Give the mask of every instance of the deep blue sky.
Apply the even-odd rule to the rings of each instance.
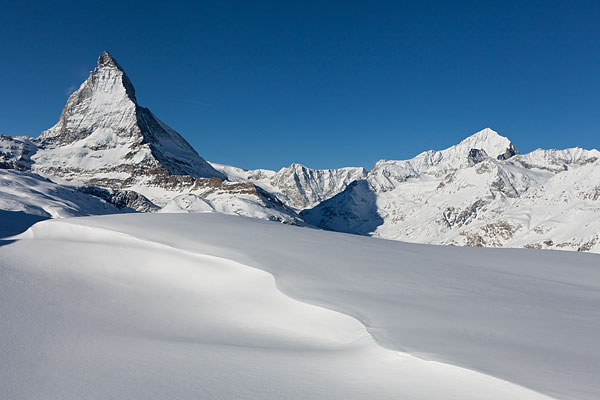
[[[125,69],[136,88],[138,100],[185,137],[208,160],[250,168],[262,167],[276,169],[296,161],[318,169],[354,165],[370,167],[379,159],[405,159],[430,148],[445,148],[487,126],[510,138],[522,152],[537,148],[600,147],[600,0],[590,1],[443,2],[265,1],[155,2],[32,2],[2,1],[0,12],[0,133],[36,135],[56,122],[69,93],[85,79],[101,51],[108,49]]]

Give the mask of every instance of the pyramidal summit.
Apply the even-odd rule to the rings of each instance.
[[[4,97],[0,133],[29,132],[28,136],[0,135],[0,400],[163,399],[190,400],[600,400],[600,151],[592,148],[547,148],[552,143],[592,144],[598,116],[592,111],[600,83],[600,59],[596,55],[599,2],[570,2],[569,6],[490,4],[361,4],[225,2],[150,3],[86,1],[83,5],[13,1],[1,7],[0,28],[4,30],[0,79]],[[218,107],[164,105],[172,88],[225,101]],[[246,114],[252,114],[252,125],[234,123]],[[361,159],[369,165],[337,164],[343,160]],[[42,102],[54,90],[59,104]],[[273,169],[266,163],[287,158]],[[239,167],[253,160],[255,170]],[[47,119],[48,106],[56,113]]]
[[[0,136],[0,399],[171,399],[312,399],[503,400],[598,399],[600,360],[600,255],[600,242],[600,151],[575,148],[521,153],[511,140],[488,127],[468,135],[452,147],[426,150],[407,160],[379,160],[370,170],[360,167],[315,169],[296,163],[278,170],[248,169],[206,161],[182,136],[139,104],[132,81],[111,53],[103,52],[86,80],[69,97],[56,124],[36,137]]]
[[[56,124],[36,138],[0,136],[0,165],[5,188],[0,203],[2,209],[48,218],[121,212],[218,212],[362,235],[420,243],[484,247],[517,247],[600,252],[600,152],[578,148],[559,150],[538,150],[522,155],[511,141],[488,127],[470,135],[457,144],[443,150],[427,150],[408,160],[379,160],[370,171],[360,167],[317,170],[296,163],[276,171],[264,169],[249,170],[207,161],[180,135],[139,103],[132,82],[115,58],[105,50],[88,77],[68,99]]]
[[[298,224],[302,222],[295,212],[261,188],[250,182],[232,182],[199,155],[193,147],[178,133],[156,117],[149,109],[139,105],[133,85],[124,70],[111,54],[105,50],[98,58],[96,67],[90,72],[88,77],[68,99],[56,124],[36,138],[2,136],[0,140],[0,161],[5,168],[27,171],[41,177],[74,186],[81,196],[86,195],[96,196],[115,205],[122,211],[156,211],[163,208],[172,211],[186,211],[225,212]],[[38,214],[51,217],[66,215],[87,214],[89,210],[70,199],[58,199],[60,206],[34,205],[39,208]]]
[[[185,175],[195,178],[225,178],[196,152],[183,137],[160,120],[148,109],[140,106],[137,101],[134,87],[123,69],[111,54],[105,51],[99,57],[95,68],[77,90],[69,97],[56,125],[42,133],[39,138],[39,143],[46,151],[35,159],[36,171],[93,184],[107,179],[110,174],[117,176],[110,185],[129,186],[143,177],[151,179],[161,176],[176,175]]]

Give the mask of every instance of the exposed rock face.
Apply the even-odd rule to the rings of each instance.
[[[367,234],[376,230],[378,226],[384,222],[378,212],[376,204],[376,195],[367,180],[360,180],[352,182],[345,191],[320,204],[320,205],[312,209],[302,211],[301,215],[305,220],[324,229],[350,233]]]
[[[226,182],[226,176],[212,167],[176,132],[160,120],[149,110],[138,104],[134,87],[121,66],[107,51],[99,56],[96,67],[78,89],[69,98],[56,125],[45,131],[36,139],[1,137],[0,142],[0,168],[28,169],[39,175],[69,181],[76,185],[83,185],[80,191],[97,197],[123,211],[133,210],[144,212],[155,211],[177,197],[188,193],[187,202],[192,198],[208,204],[212,210],[292,223],[303,223],[296,213],[275,197],[250,182]]]
[[[472,166],[479,163],[483,161],[488,157],[487,153],[483,150],[477,149],[472,149],[469,151],[468,158],[469,166]],[[503,155],[499,156],[500,157]]]
[[[503,154],[498,155],[497,158],[497,159],[502,160],[507,160],[512,157],[519,154],[519,153],[515,146],[511,143],[510,144],[510,145]]]
[[[172,175],[188,175],[194,178],[224,177],[202,158],[197,153],[179,134],[155,117],[149,110],[138,105],[133,85],[119,64],[107,51],[100,55],[96,67],[78,89],[69,98],[56,125],[41,134],[38,140],[41,150],[34,158],[33,171],[77,181],[94,184],[100,176],[113,176],[112,186],[128,187],[132,180],[139,181],[146,177],[151,177],[156,170],[162,168]]]
[[[227,175],[230,180],[237,181],[252,182],[272,193],[286,205],[296,210],[301,210],[313,207],[319,203],[334,196],[342,191],[351,183],[365,178],[367,174],[365,168],[351,167],[323,170],[312,169],[300,164],[293,164],[276,172],[262,169],[254,170],[246,170],[239,168],[217,164],[211,164],[218,170]]]
[[[412,159],[401,161],[380,160],[368,174],[363,188],[350,184],[343,192],[311,209],[305,210],[300,214],[306,221],[322,228],[413,242],[474,246],[550,248],[600,252],[600,245],[596,237],[600,227],[600,213],[598,183],[600,179],[600,153],[595,150],[572,149],[560,150],[538,150],[521,156],[511,142],[487,128],[445,150],[424,152]],[[378,222],[365,231],[366,224],[356,222],[364,219],[363,215],[372,215],[371,219]]]
[[[27,196],[17,196],[18,189],[4,195],[4,204],[13,211],[37,210],[43,217],[81,215],[96,209],[98,213],[139,211],[188,212],[223,212],[295,224],[305,224],[297,212],[309,223],[326,229],[415,242],[476,246],[550,248],[600,252],[600,151],[576,148],[563,150],[538,150],[522,155],[510,141],[487,127],[448,149],[426,151],[409,160],[380,160],[368,173],[362,168],[315,170],[296,163],[277,172],[263,169],[249,170],[206,162],[183,138],[138,103],[133,85],[117,61],[105,51],[88,78],[69,98],[56,125],[36,138],[0,136],[0,161],[5,189],[17,187]],[[45,178],[72,182],[68,185],[58,185]],[[52,199],[47,209],[39,206],[44,198]],[[46,191],[40,194],[36,187],[43,187]],[[35,201],[18,200],[32,197]],[[22,210],[21,203],[29,205]]]
[[[281,170],[271,179],[271,184],[279,189],[282,194],[287,198],[290,205],[297,209],[303,209],[311,207],[331,197],[340,192],[351,183],[365,178],[367,174],[365,168],[345,168],[325,170],[319,170],[311,169],[299,164],[293,164],[289,167]]]
[[[475,202],[471,205],[465,209],[461,210],[454,207],[449,207],[442,213],[443,221],[447,224],[449,228],[460,227],[469,223],[477,217],[478,210],[485,206],[488,203],[485,201],[480,199]]]
[[[28,216],[35,216],[44,218],[59,218],[92,215],[112,214],[122,211],[113,205],[97,197],[81,192],[77,187],[63,184],[57,184],[36,174],[26,171],[21,171],[14,169],[0,169],[0,237],[2,232],[7,233],[6,228],[7,221],[3,219],[13,213],[18,213]],[[31,223],[38,222],[40,218],[34,218]],[[24,230],[30,225],[26,225],[23,229]],[[8,225],[12,224],[8,220]],[[14,233],[19,233],[23,230]]]
[[[4,135],[0,135],[0,169],[14,169],[24,171],[30,169],[32,164],[31,156],[37,151],[37,147],[31,140],[31,138],[23,137],[13,137]]]
[[[159,210],[159,207],[154,204],[144,196],[136,192],[128,190],[117,190],[107,189],[91,186],[84,186],[79,188],[80,191],[84,193],[89,194],[102,199],[108,203],[113,204],[119,210],[123,212],[130,210],[140,212],[154,212]]]

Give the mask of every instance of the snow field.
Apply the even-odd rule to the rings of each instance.
[[[470,370],[438,362],[425,360],[379,346],[357,318],[293,299],[280,292],[272,275],[234,260],[186,247],[202,238],[190,236],[180,247],[168,243],[199,229],[207,233],[216,221],[224,229],[250,228],[259,236],[270,234],[264,225],[248,219],[209,214],[179,215],[148,215],[66,219],[40,222],[9,245],[0,247],[0,308],[3,322],[1,334],[0,397],[9,399],[46,398],[74,399],[87,398],[193,399],[198,398],[232,399],[279,398],[466,399],[546,398],[541,395],[505,381]],[[138,235],[138,229],[165,239],[163,243]],[[234,239],[229,245],[232,252],[244,250]],[[172,232],[173,225],[187,224],[187,231]],[[307,239],[317,230],[299,229]],[[133,232],[118,232],[127,225]],[[318,287],[318,275],[312,283]]]

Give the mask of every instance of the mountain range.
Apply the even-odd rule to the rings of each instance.
[[[0,136],[0,209],[5,213],[51,218],[125,212],[219,212],[350,233],[411,242],[466,246],[519,247],[600,252],[600,151],[577,148],[558,150],[538,150],[522,155],[511,141],[488,128],[471,135],[456,145],[440,151],[428,150],[409,160],[381,160],[369,171],[359,167],[318,170],[295,164],[277,171],[262,169],[250,170],[208,162],[179,134],[138,103],[133,85],[121,66],[107,51],[99,56],[96,68],[69,98],[56,124],[36,138]]]

